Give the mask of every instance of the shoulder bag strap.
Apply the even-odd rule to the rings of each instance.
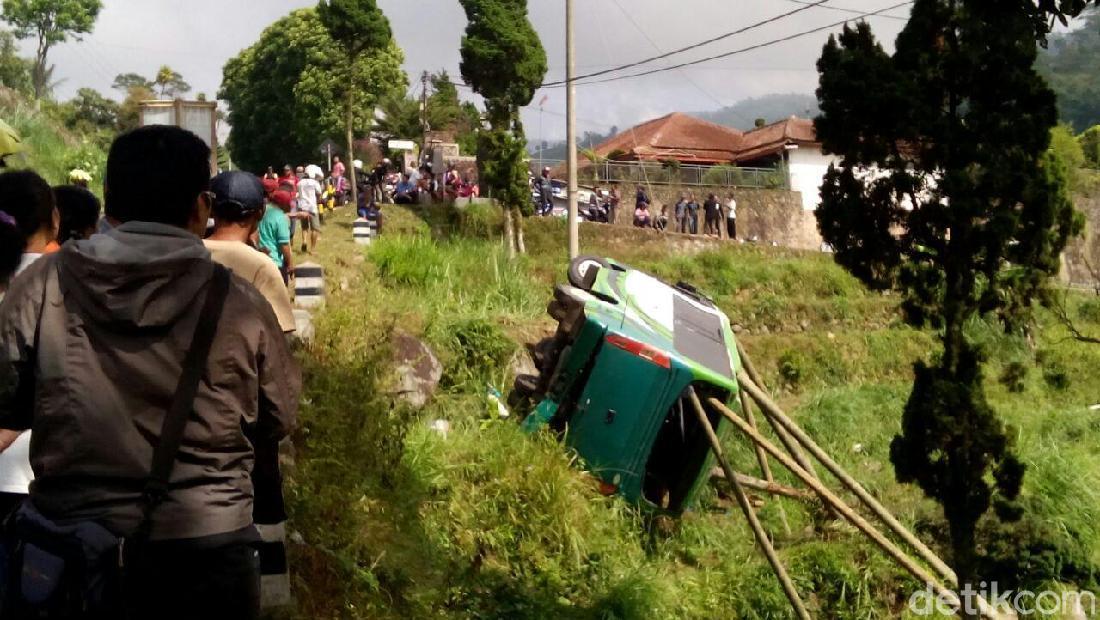
[[[192,411],[199,384],[203,374],[228,292],[230,281],[229,271],[221,265],[214,264],[214,271],[189,350],[184,358],[181,375],[170,406],[164,418],[159,441],[154,450],[150,474],[145,484],[143,496],[143,520],[138,532],[141,537],[146,537],[151,530],[151,515],[163,500],[168,490],[170,477],[182,438],[186,422]]]

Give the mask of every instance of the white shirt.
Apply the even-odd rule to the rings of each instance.
[[[313,214],[318,213],[318,198],[322,191],[320,184],[315,180],[308,178],[304,178],[298,182],[298,197],[297,206],[299,210]]]
[[[728,203],[728,219],[736,219],[736,212],[737,204],[736,200],[731,198]]]
[[[22,432],[19,436],[7,449],[0,453],[0,492],[19,494],[29,494],[29,485],[34,478],[29,459],[29,451],[31,431]],[[43,255],[32,253],[25,253],[16,272],[16,276]]]

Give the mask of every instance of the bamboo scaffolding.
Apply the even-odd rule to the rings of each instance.
[[[953,570],[930,549],[903,525],[857,481],[841,467],[770,399],[767,394],[743,372],[738,377],[742,389],[747,392],[760,407],[764,414],[786,430],[885,524],[908,544],[948,582],[957,585],[957,578]]]
[[[802,468],[816,478],[818,477],[816,470],[811,462],[799,445],[782,426],[778,424],[770,417],[765,415],[774,432],[789,453]],[[764,386],[762,379],[740,341],[737,341],[736,346],[742,365],[742,371],[738,374],[746,373],[757,386]],[[744,395],[744,390],[740,391]]]
[[[728,419],[751,440],[762,447],[821,497],[823,501],[829,504],[915,578],[928,585],[940,596],[953,605],[962,606],[956,593],[942,584],[938,579],[923,568],[847,504],[775,446],[719,401],[713,398],[708,402]],[[979,596],[977,600],[982,615],[995,620],[999,617],[989,604]]]
[[[753,509],[736,474],[725,457],[719,440],[694,389],[689,388],[688,393],[701,425],[708,437],[715,455],[733,489],[736,500],[753,530],[756,541],[775,573],[797,617],[801,620],[812,620],[810,616]]]
[[[744,487],[758,491],[788,498],[802,500],[811,499],[815,496],[807,491],[790,487],[773,481],[768,481],[738,473],[737,478],[738,482]],[[711,477],[725,480],[726,476],[722,467],[715,467],[711,473]]]

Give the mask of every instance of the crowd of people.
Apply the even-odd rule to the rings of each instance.
[[[117,137],[110,150],[104,179],[102,216],[97,196],[79,186],[51,187],[32,170],[0,173],[0,435],[0,610],[3,618],[253,618],[258,616],[261,556],[258,527],[285,521],[277,445],[295,424],[302,382],[287,339],[295,326],[286,283],[292,264],[290,215],[301,225],[306,252],[316,246],[320,225],[316,196],[326,181],[285,172],[271,192],[268,181],[240,171],[210,177],[209,149],[201,139],[182,129],[160,126],[138,129]]]
[[[731,240],[737,240],[737,202],[732,191],[724,203],[716,193],[710,193],[701,206],[692,192],[682,193],[670,212],[667,205],[662,205],[659,213],[653,214],[653,203],[644,186],[640,184],[636,186],[633,226],[641,228],[650,228],[694,235],[700,234]],[[591,191],[588,207],[583,213],[586,220],[616,224],[622,198],[618,184],[613,184],[608,190],[596,189]],[[546,216],[551,215],[554,205],[554,187],[550,167],[545,167],[539,176],[531,179],[532,193],[535,198],[535,215]]]

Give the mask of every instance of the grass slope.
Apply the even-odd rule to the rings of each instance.
[[[525,437],[512,421],[493,420],[485,384],[506,388],[523,343],[534,342],[554,328],[543,312],[553,284],[564,279],[564,228],[560,222],[532,221],[527,230],[528,255],[509,262],[496,241],[496,220],[491,211],[405,210],[389,206],[386,236],[366,250],[352,244],[349,213],[331,216],[318,259],[327,267],[328,305],[317,317],[317,340],[301,352],[307,382],[295,465],[287,471],[291,526],[303,541],[291,547],[298,608],[291,614],[303,618],[788,618],[787,604],[735,506],[711,491],[702,506],[672,526],[651,523],[618,499],[601,497],[578,463],[551,437]],[[589,253],[609,255],[672,280],[688,280],[709,293],[743,330],[741,336],[782,403],[829,452],[925,539],[942,549],[943,524],[935,505],[894,479],[887,453],[909,391],[911,363],[935,351],[935,335],[899,325],[893,298],[866,291],[825,256],[772,249],[678,241],[637,230],[604,239],[605,228],[584,226],[582,244]],[[1012,532],[989,531],[991,549],[1009,539],[1026,546],[999,569],[1032,586],[1052,582],[1093,587],[1092,566],[1099,563],[1100,414],[1086,408],[1100,399],[1095,373],[1100,347],[1076,343],[1045,319],[1032,348],[982,322],[970,329],[995,359],[988,380],[991,401],[1012,427],[1028,469],[1024,492],[1029,518]],[[819,508],[783,500],[794,534],[783,533],[775,500],[767,499],[759,511],[816,618],[900,618],[916,585],[848,527],[825,518]],[[398,330],[422,337],[437,351],[446,370],[440,392],[422,412],[409,411],[392,392],[390,337]],[[1085,328],[1100,332],[1100,303],[1075,298],[1072,311]],[[730,442],[733,466],[755,474],[755,460],[743,441]],[[452,424],[445,438],[427,426],[440,418]],[[670,245],[693,254],[667,257]]]

